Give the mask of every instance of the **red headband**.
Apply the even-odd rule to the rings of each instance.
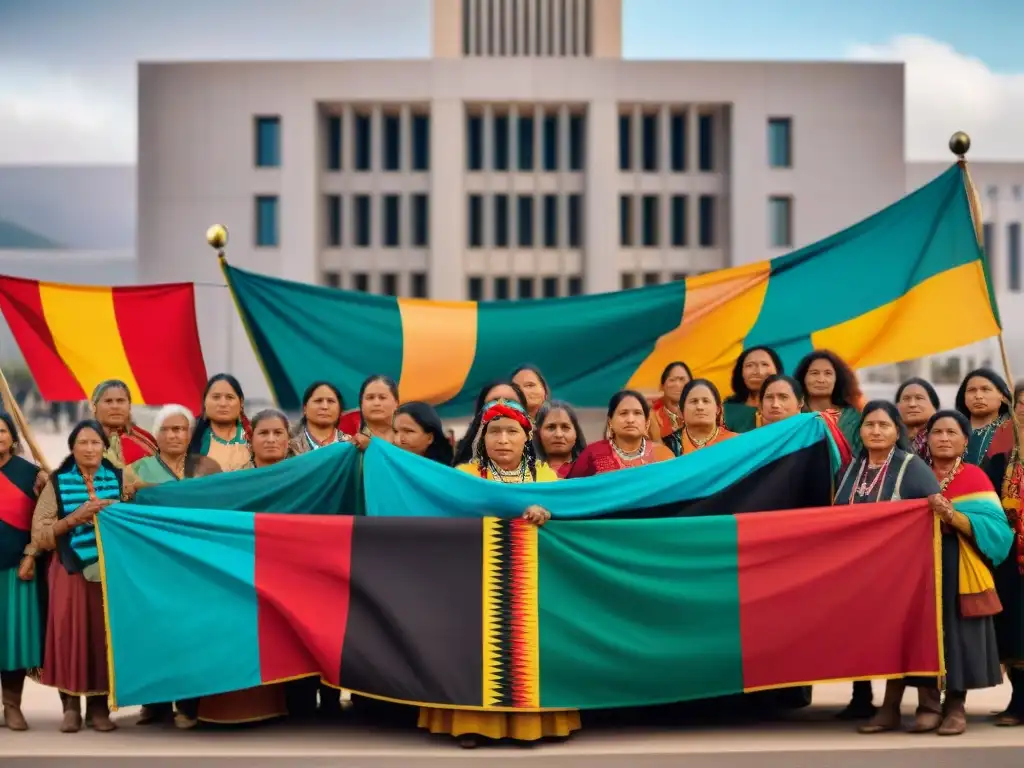
[[[482,421],[484,425],[497,418],[508,418],[518,422],[528,434],[532,431],[532,424],[527,414],[522,410],[511,403],[506,401],[497,401],[488,405],[483,412]]]

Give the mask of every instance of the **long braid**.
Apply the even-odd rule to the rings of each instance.
[[[466,462],[475,456],[479,457],[479,449],[474,454],[474,442],[481,428],[482,412],[478,409],[477,414],[475,415],[466,432],[457,444],[453,461],[453,465],[458,465]]]
[[[534,482],[537,480],[537,470],[536,466],[537,462],[535,449],[532,440],[528,438],[524,447],[524,456],[526,460],[528,470]]]
[[[469,449],[474,452],[472,455],[478,464],[480,476],[486,480],[490,460],[487,454],[485,440],[481,438],[474,446],[470,444]]]

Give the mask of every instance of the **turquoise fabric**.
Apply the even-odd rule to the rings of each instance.
[[[577,519],[607,515],[624,508],[643,509],[710,496],[730,486],[777,459],[826,440],[830,447],[834,466],[838,468],[838,452],[824,422],[814,414],[802,414],[772,425],[766,426],[687,456],[634,469],[586,478],[531,485],[508,485],[488,481],[419,457],[381,441],[371,441],[364,460],[366,514],[370,516],[412,517],[517,517],[531,504],[540,504],[558,519]]]
[[[998,496],[993,493],[973,494],[953,499],[954,508],[968,517],[971,524],[974,542],[980,552],[993,566],[997,566],[1004,561],[1009,554],[1014,540],[1014,533],[1008,523]]]

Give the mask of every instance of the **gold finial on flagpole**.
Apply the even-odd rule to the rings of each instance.
[[[971,145],[971,140],[969,135],[963,131],[957,131],[951,137],[949,141],[949,148],[952,153],[957,156],[958,160],[963,161]]]
[[[228,241],[228,230],[224,225],[216,224],[208,228],[206,235],[206,239],[209,245],[217,251],[219,257],[223,258],[224,254],[224,248]]]

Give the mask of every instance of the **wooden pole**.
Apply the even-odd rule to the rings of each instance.
[[[35,461],[41,469],[48,473],[52,471],[47,459],[36,441],[30,425],[17,402],[6,378],[0,369],[0,397],[3,403],[4,410],[11,415],[22,438],[28,446]]]

